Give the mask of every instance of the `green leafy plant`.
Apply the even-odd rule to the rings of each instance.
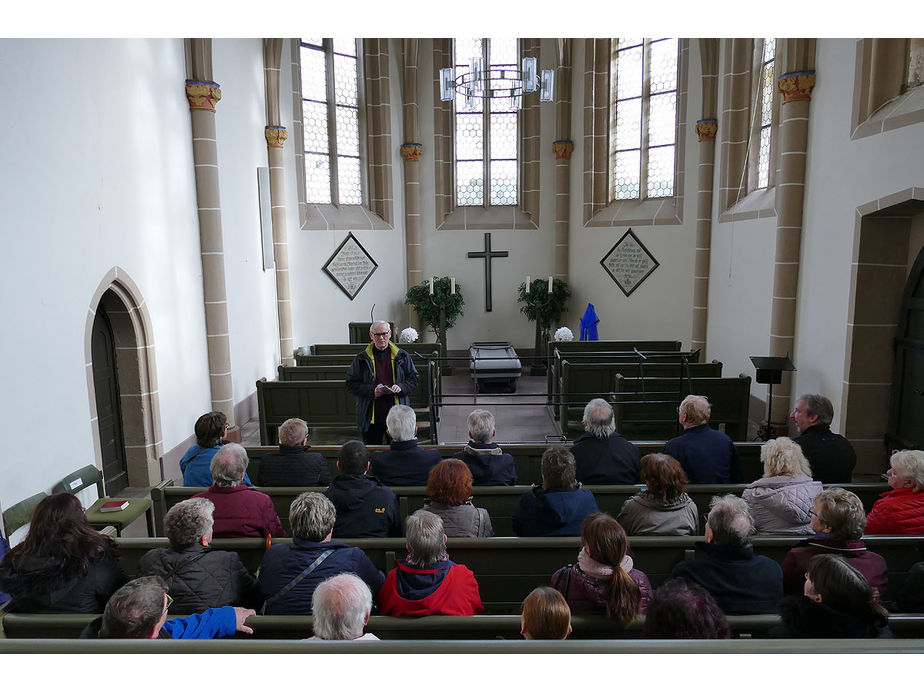
[[[449,277],[445,276],[434,280],[434,295],[430,296],[430,286],[429,281],[425,281],[408,289],[405,303],[413,307],[417,314],[423,322],[438,333],[440,326],[440,306],[445,306],[445,324],[447,328],[454,326],[456,321],[463,313],[464,299],[462,295],[461,284],[456,281],[455,288],[455,294],[451,294],[451,281]]]
[[[522,304],[520,310],[529,320],[534,322],[538,321],[541,329],[548,329],[553,322],[558,321],[563,313],[567,311],[567,303],[571,295],[571,291],[566,281],[557,279],[553,280],[551,297],[548,291],[548,281],[544,279],[534,279],[527,288],[525,282],[520,284],[518,288],[518,302]]]

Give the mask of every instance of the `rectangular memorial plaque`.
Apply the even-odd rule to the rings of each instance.
[[[350,232],[324,266],[324,270],[348,297],[353,300],[378,266],[374,260]]]
[[[601,260],[601,264],[627,297],[660,265],[636,236],[630,228]]]

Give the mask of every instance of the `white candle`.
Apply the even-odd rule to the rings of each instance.
[[[455,281],[456,283],[455,277],[451,277],[451,295],[455,295]]]
[[[434,284],[433,277],[431,277],[429,281],[429,293],[431,296],[434,295]]]
[[[550,276],[548,282],[548,290],[549,294],[553,294],[553,278],[554,277]]]
[[[530,277],[528,274],[526,277],[526,290],[528,294],[530,287]]]

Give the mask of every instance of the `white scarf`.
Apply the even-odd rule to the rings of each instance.
[[[612,577],[614,571],[614,567],[598,562],[588,555],[583,546],[578,555],[578,565],[582,572],[591,577],[600,580],[606,580]],[[620,567],[627,573],[633,568],[633,562],[630,556],[626,555],[620,563]]]

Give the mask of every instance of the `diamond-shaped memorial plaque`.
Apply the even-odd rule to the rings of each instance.
[[[374,260],[350,232],[324,266],[323,270],[332,278],[337,285],[352,301],[378,266]]]
[[[601,260],[601,264],[627,297],[657,268],[659,264],[630,228]]]

